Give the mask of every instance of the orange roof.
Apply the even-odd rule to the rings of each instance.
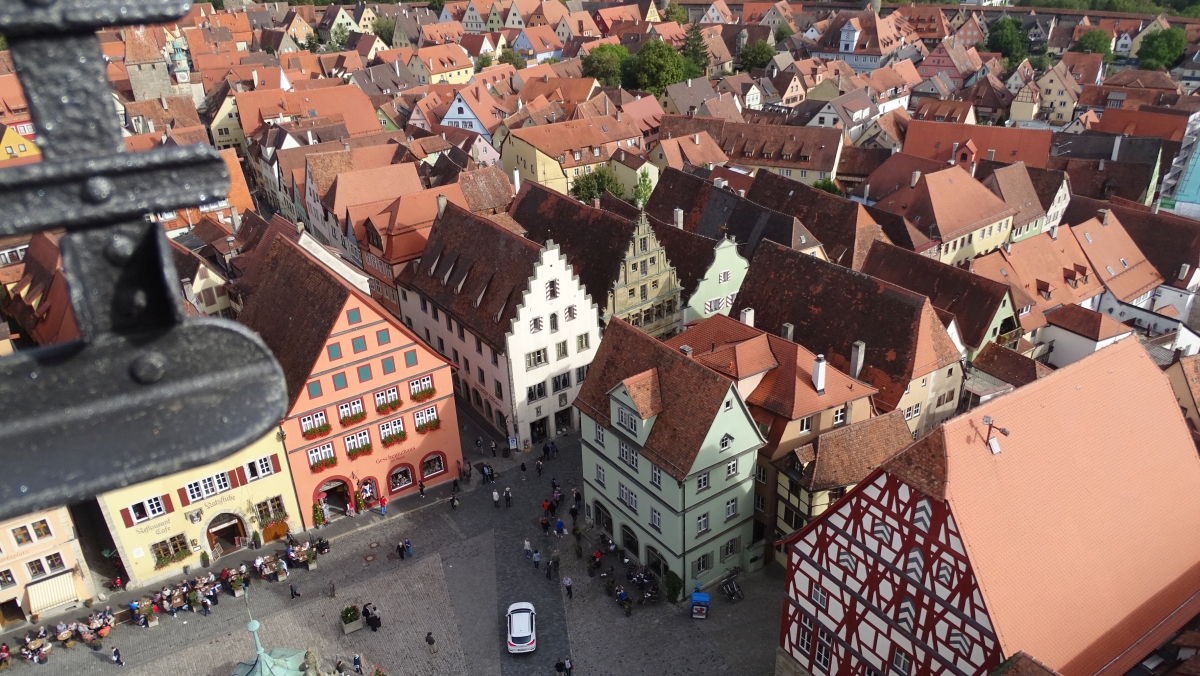
[[[1094,218],[1070,228],[1082,250],[1108,290],[1120,301],[1129,302],[1163,284],[1164,280],[1157,270],[1146,258],[1120,223],[1115,214],[1107,213],[1102,220]]]
[[[952,513],[1003,655],[1023,650],[1064,674],[1122,674],[1195,616],[1196,609],[1186,606],[1200,590],[1200,538],[1182,536],[1200,531],[1200,460],[1168,381],[1137,340],[1124,340],[951,420],[883,467],[935,499],[944,499]],[[986,415],[1011,432],[1009,436],[994,434],[1001,451],[994,455],[985,444],[986,427],[979,422]]]
[[[627,378],[621,383],[627,391],[632,402],[640,417],[644,420],[648,419],[662,412],[662,401],[657,368],[652,368]]]
[[[1046,319],[1049,324],[1066,330],[1094,341],[1099,342],[1132,333],[1132,329],[1110,318],[1106,315],[1074,304],[1067,304],[1046,313]]]
[[[391,63],[394,61],[399,61],[403,64],[407,64],[411,58],[415,50],[410,47],[403,47],[377,51],[375,55],[376,60],[382,63]]]
[[[420,191],[423,185],[413,163],[405,163],[339,173],[322,199],[322,204],[340,220],[344,218],[347,207],[393,198]],[[375,147],[390,148],[386,145]]]
[[[415,60],[419,60],[431,75],[435,75],[447,72],[471,67],[473,63],[470,57],[459,44],[445,44],[425,47],[417,50],[410,59],[410,65]]]
[[[329,88],[291,92],[268,90],[238,93],[234,97],[244,134],[248,137],[257,132],[267,119],[292,119],[304,117],[327,117],[343,121],[349,134],[355,136],[379,131],[381,127],[373,105],[367,95],[355,85],[344,85]]]
[[[1183,140],[1188,124],[1189,116],[1185,115],[1161,113],[1123,108],[1107,109],[1099,122],[1089,128],[1101,131],[1131,136],[1142,136],[1161,137],[1166,140],[1179,142]]]
[[[384,245],[382,257],[386,262],[394,264],[408,261],[421,256],[437,213],[437,197],[441,195],[446,197],[449,203],[468,209],[468,203],[458,183],[438,187],[402,195],[368,217],[366,223],[375,229]],[[366,248],[364,226],[356,225],[356,235]]]
[[[715,165],[723,164],[729,160],[719,145],[709,136],[708,132],[703,131],[691,136],[660,140],[659,147],[651,151],[651,157],[658,160],[664,160],[667,166],[682,170],[685,163],[698,167],[704,167],[710,164]]]
[[[1024,161],[1028,167],[1045,168],[1049,153],[1052,134],[1047,130],[959,124],[914,120],[909,123],[904,142],[903,152],[941,161],[949,160],[955,143],[963,145],[972,140],[978,153],[978,159],[988,159],[1008,163]],[[989,151],[994,151],[994,156],[989,158]]]

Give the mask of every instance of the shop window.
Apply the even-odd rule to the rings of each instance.
[[[422,464],[422,477],[429,478],[445,471],[444,462],[443,457],[439,454],[435,454],[425,459]]]

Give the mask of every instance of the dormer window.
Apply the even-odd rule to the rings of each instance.
[[[723,451],[729,450],[732,446],[733,437],[729,434],[725,434],[720,441],[720,450]]]
[[[633,411],[623,407],[618,407],[618,422],[619,426],[636,435],[638,431],[640,419]]]

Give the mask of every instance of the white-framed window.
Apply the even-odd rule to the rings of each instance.
[[[558,280],[551,280],[546,283],[546,299],[549,300],[556,299],[559,295],[560,290]]]
[[[434,406],[414,412],[414,423],[418,426],[438,419],[437,410],[436,406]]]
[[[834,422],[835,426],[844,424],[846,421],[846,409],[844,406],[835,410],[834,415]]]
[[[270,475],[274,473],[274,469],[270,456],[266,456],[246,464],[247,481],[253,481]]]
[[[736,476],[738,472],[738,460],[735,458],[727,462],[726,472],[727,478],[730,478]]]
[[[897,647],[892,660],[891,669],[893,672],[902,676],[909,676],[911,665],[911,657]]]
[[[633,470],[637,471],[638,467],[639,455],[637,449],[632,447],[623,440],[619,442],[619,456],[621,460],[630,466]]]
[[[822,670],[828,670],[831,659],[831,649],[832,637],[824,628],[818,628],[818,641],[814,661]]]
[[[426,376],[413,380],[409,382],[410,390],[410,395],[412,395],[422,391],[432,389],[433,387],[432,376]]]
[[[360,448],[370,443],[369,431],[363,430],[354,434],[344,437],[344,441],[347,451]]]
[[[650,513],[650,525],[655,529],[661,531],[661,515],[657,509],[651,508]]]
[[[650,471],[650,481],[651,485],[657,488],[661,488],[661,469],[657,466],[652,464]]]
[[[728,283],[731,279],[731,271],[726,270],[720,272],[718,276],[718,282],[723,284]]]
[[[726,500],[725,509],[725,518],[728,519],[737,516],[738,512],[738,506],[737,497]]]
[[[540,332],[543,328],[543,321],[541,317],[535,317],[530,320],[530,332],[533,333]]]
[[[312,465],[322,460],[334,457],[333,443],[327,443],[308,450],[309,465]]]
[[[564,316],[567,321],[573,320],[577,318],[577,309],[575,305],[571,305],[564,309]]]
[[[325,411],[319,411],[307,416],[302,416],[300,420],[302,429],[302,431],[307,431],[325,424],[327,423]]]
[[[379,431],[381,439],[404,432],[403,419],[401,418],[396,418],[396,419],[384,422],[379,425]]]
[[[637,510],[637,494],[629,489],[623,484],[619,482],[618,487],[618,493],[620,501],[627,505],[632,510],[636,512]]]
[[[697,477],[696,482],[696,489],[698,493],[709,488],[710,484],[708,472],[704,472]]]
[[[603,466],[596,464],[596,480],[599,485],[605,486],[605,471]]]
[[[569,355],[568,341],[561,341],[556,344],[556,360],[560,360],[568,357]]]
[[[812,416],[801,419],[800,424],[800,433],[807,433],[811,431]]]
[[[709,517],[708,513],[704,513],[704,514],[697,516],[697,534],[701,534],[709,530]]]
[[[765,512],[766,503],[765,498],[761,495],[755,494],[754,499],[754,507],[755,511],[760,512]]]
[[[756,463],[755,470],[755,478],[758,483],[766,484],[767,479],[765,467],[760,464]]]
[[[725,451],[730,449],[733,439],[732,435],[726,434],[721,438],[720,443],[720,450]]]
[[[165,509],[161,497],[156,496],[134,504],[130,506],[130,512],[135,523],[152,519],[165,513]]]
[[[698,557],[693,563],[693,577],[697,577],[705,572],[712,569],[713,565],[713,556],[711,552]]]
[[[709,314],[717,312],[722,309],[724,301],[724,297],[713,299],[705,302],[704,307],[704,312]]]
[[[374,393],[376,408],[387,403],[393,402],[398,400],[398,389],[394,386],[383,391]]]
[[[620,426],[632,433],[636,434],[638,430],[640,419],[634,412],[626,408],[618,406],[618,421]]]
[[[544,365],[548,363],[548,351],[545,347],[544,348],[525,354],[526,369],[529,370]]]
[[[339,417],[343,418],[363,412],[363,407],[361,399],[354,399],[352,401],[340,404],[338,408],[339,412]]]
[[[590,335],[586,333],[577,336],[577,352],[587,351],[590,347]]]
[[[827,605],[827,592],[820,585],[817,581],[813,581],[810,593],[810,597],[814,604],[822,609],[826,609]]]
[[[921,403],[916,403],[913,407],[913,417],[915,418],[921,415]]]
[[[605,444],[605,429],[601,425],[597,424],[595,427],[595,434],[594,438],[595,442],[602,446]]]
[[[811,649],[812,639],[813,619],[807,615],[801,615],[801,624],[802,628],[800,632],[799,643],[802,652],[808,654]]]
[[[230,489],[230,484],[227,472],[220,472],[218,474],[198,480],[187,485],[186,490],[190,501],[194,502],[202,499]]]

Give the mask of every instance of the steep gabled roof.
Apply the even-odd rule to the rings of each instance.
[[[434,222],[420,260],[405,266],[397,277],[397,283],[417,291],[466,325],[491,346],[501,351],[506,350],[506,337],[534,270],[540,260],[542,246],[453,204],[448,204],[443,214]]]
[[[1151,291],[1164,282],[1163,278],[1143,254],[1126,231],[1116,215],[1108,211],[1070,228],[1082,250],[1110,293],[1120,301],[1130,302]]]
[[[1118,217],[1127,234],[1158,271],[1167,284],[1185,289],[1200,264],[1200,222],[1165,212],[1154,213],[1148,208],[1102,201],[1080,196],[1073,196],[1063,217],[1063,222],[1067,224],[1077,224],[1094,217],[1099,209],[1109,209],[1112,214]]]
[[[989,151],[995,151],[991,159],[1004,162],[1024,161],[1028,166],[1045,168],[1053,133],[1047,130],[957,124],[914,120],[909,123],[903,152],[941,161],[949,160],[955,143],[963,145],[972,140],[981,159],[988,159]]]
[[[588,376],[575,400],[575,406],[602,425],[611,427],[609,393],[628,379],[653,370],[656,375],[661,409],[641,451],[646,458],[676,480],[681,481],[689,474],[715,418],[732,388],[733,382],[726,377],[656,340],[617,317],[608,324],[604,338],[591,364]]]
[[[875,204],[877,208],[902,215],[919,228],[932,228],[943,241],[949,241],[981,227],[1016,214],[1018,209],[1011,207],[990,191],[960,166],[954,165],[940,171],[920,176],[915,187],[908,183]]]
[[[757,248],[731,314],[753,307],[756,325],[777,335],[785,322],[793,324],[795,341],[815,353],[823,353],[832,366],[847,372],[852,342],[863,341],[868,347],[860,379],[881,391],[876,399],[889,410],[895,406],[912,379],[958,361],[960,356],[928,298],[861,273],[798,252],[770,241]]]
[[[1053,369],[1031,358],[996,343],[988,342],[972,362],[972,367],[1005,383],[1018,387],[1023,386],[1052,373]]]
[[[507,210],[513,200],[513,188],[507,176],[499,166],[489,166],[469,171],[464,171],[458,175],[458,183],[472,211],[478,213],[497,210]]]
[[[875,469],[912,444],[911,433],[900,409],[823,433],[812,442],[797,449],[794,455],[806,462],[801,478],[801,485],[810,492],[820,491],[853,485],[863,480]]]

